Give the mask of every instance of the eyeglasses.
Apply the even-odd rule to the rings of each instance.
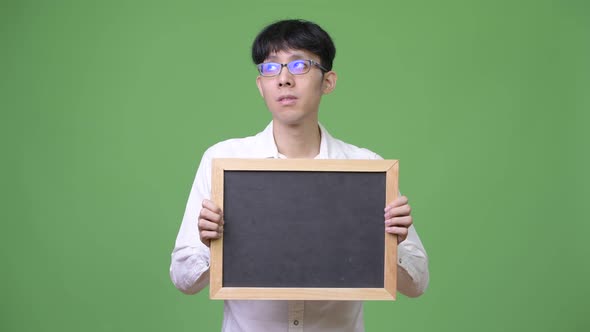
[[[287,67],[289,72],[294,75],[301,75],[309,72],[313,64],[325,72],[329,71],[319,64],[319,63],[312,60],[295,60],[285,64],[271,62],[261,63],[257,65],[257,67],[261,76],[268,77],[276,76],[280,74],[283,67]]]

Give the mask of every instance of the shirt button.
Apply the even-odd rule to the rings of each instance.
[[[299,321],[298,320],[294,320],[293,323],[296,327],[299,323]]]

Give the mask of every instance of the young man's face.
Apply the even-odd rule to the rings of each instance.
[[[267,106],[273,116],[273,120],[285,125],[297,125],[305,123],[307,121],[317,121],[317,115],[322,95],[330,92],[335,88],[336,76],[335,72],[328,72],[323,75],[321,70],[318,66],[312,65],[310,71],[304,74],[296,75],[289,72],[288,67],[283,67],[279,75],[270,77],[258,76],[256,82],[261,95],[264,99]],[[320,62],[319,57],[305,50],[286,50],[270,54],[264,62],[272,62],[282,64],[286,64],[294,60],[312,60],[318,63]]]

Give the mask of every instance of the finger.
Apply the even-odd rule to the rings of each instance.
[[[406,204],[407,205],[404,205],[392,208],[390,210],[386,211],[384,215],[385,219],[390,219],[394,217],[405,216],[409,216],[411,213],[411,209],[410,205]]]
[[[222,211],[213,201],[206,199],[204,199],[202,203],[202,207],[211,211],[217,214],[222,215]]]
[[[221,238],[222,234],[212,231],[201,231],[200,234],[201,240],[208,240]]]
[[[199,219],[199,221],[198,226],[200,231],[212,231],[220,233],[223,232],[223,226],[205,219]]]
[[[202,208],[199,217],[201,219],[203,219],[223,225],[223,220],[222,215],[221,215],[210,210],[206,208]]]
[[[397,217],[385,220],[385,226],[388,227],[393,227],[393,226],[409,228],[412,224],[412,217],[410,216],[405,216],[403,217]]]
[[[386,212],[391,209],[396,207],[408,204],[408,198],[405,196],[401,196],[397,198],[392,202],[386,206],[385,211]]]
[[[390,234],[398,235],[402,240],[406,238],[408,234],[408,229],[404,227],[387,227],[386,226],[385,231]]]
[[[218,232],[206,231],[201,231],[200,234],[201,243],[202,241],[205,245],[210,246],[210,241],[212,240],[221,238],[221,234],[217,233]]]

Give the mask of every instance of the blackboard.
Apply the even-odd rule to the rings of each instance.
[[[211,242],[210,296],[215,299],[269,299],[344,300],[395,299],[396,237],[384,232],[383,207],[394,199],[397,192],[398,162],[390,160],[336,160],[214,159],[212,173],[212,198],[224,211],[224,238]]]

